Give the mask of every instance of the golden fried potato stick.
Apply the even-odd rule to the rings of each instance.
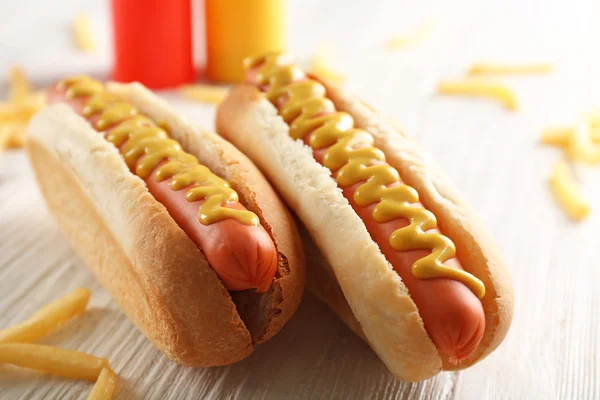
[[[110,368],[106,367],[107,368],[103,368],[100,374],[87,399],[88,400],[108,400],[112,399],[113,393],[115,389],[117,383],[118,377]]]
[[[0,104],[0,152],[5,149],[20,148],[24,145],[26,130],[25,128],[29,120],[45,103],[45,93],[42,91],[33,93],[31,84],[20,67],[16,66],[9,71],[9,84],[10,88],[9,101]]]
[[[97,380],[103,368],[110,368],[108,360],[73,350],[69,350],[47,345],[16,343],[4,343],[0,345],[0,363],[12,364],[19,367],[31,369],[55,375],[78,379],[93,381]]]
[[[321,44],[319,47],[312,61],[310,72],[314,75],[338,85],[342,84],[345,79],[344,75],[338,71],[332,66],[331,57],[332,52],[328,44]]]
[[[195,84],[193,85],[188,85],[182,86],[179,90],[179,92],[184,98],[202,103],[214,104],[218,104],[226,96],[228,89],[224,87],[200,84]]]
[[[444,95],[460,95],[469,96],[486,97],[497,101],[504,105],[508,110],[513,111],[517,109],[517,101],[516,96],[511,89],[501,84],[476,80],[464,80],[460,81],[443,81],[438,84],[438,93]]]
[[[96,45],[91,29],[91,22],[88,15],[80,14],[74,19],[73,24],[73,31],[74,39],[75,43],[79,49],[87,53],[91,53],[95,51]]]
[[[37,340],[46,336],[63,325],[66,321],[71,319],[85,311],[91,294],[89,289],[79,288],[68,295],[54,301],[34,313],[30,318],[23,322],[0,331],[0,343],[8,343],[12,342],[29,343]]]
[[[552,72],[553,68],[552,64],[545,63],[527,64],[510,64],[488,63],[475,63],[469,68],[468,73],[469,76],[486,74],[501,75],[534,74],[544,74]]]
[[[423,41],[429,37],[437,28],[439,24],[438,20],[435,18],[429,18],[423,22],[412,31],[391,38],[386,41],[385,46],[388,51],[397,50]]]
[[[9,101],[12,103],[22,103],[27,97],[30,93],[32,89],[31,84],[25,75],[21,67],[17,66],[13,66],[9,72],[9,82],[10,88]]]
[[[558,161],[555,165],[549,181],[550,187],[557,200],[570,218],[576,221],[580,221],[584,219],[589,215],[590,207],[583,195],[581,188],[574,178],[567,164],[563,161]]]
[[[589,121],[583,120],[578,123],[575,127],[566,148],[567,155],[572,160],[590,165],[595,165],[600,164],[600,145],[594,144],[591,134]]]

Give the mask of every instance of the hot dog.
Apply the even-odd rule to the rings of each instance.
[[[28,152],[42,192],[63,231],[84,260],[133,321],[167,357],[185,365],[204,366],[224,365],[238,361],[251,353],[254,345],[269,339],[280,330],[298,306],[304,283],[304,259],[293,220],[275,193],[255,166],[231,145],[212,133],[193,128],[160,100],[140,85],[103,84],[88,77],[76,77],[63,80],[48,89],[49,106],[34,117],[29,128]]]
[[[236,192],[223,180],[192,160],[193,173],[204,175],[201,179],[183,184],[179,183],[173,175],[157,179],[158,172],[164,170],[166,159],[157,163],[150,173],[144,174],[143,178],[151,194],[164,206],[175,221],[202,251],[210,265],[215,271],[228,290],[242,290],[256,288],[258,292],[264,292],[270,287],[277,265],[277,256],[275,246],[255,214],[248,211],[238,200]],[[118,146],[122,155],[130,152],[141,153],[133,162],[128,160],[129,164],[139,166],[146,154],[136,148],[131,138],[120,137],[116,130],[128,124],[134,124],[124,132],[127,136],[137,126],[147,125],[149,134],[155,127],[152,121],[141,115],[132,115],[123,120],[106,123],[111,120],[99,112],[85,114],[86,105],[90,103],[92,97],[86,93],[82,95],[67,97],[67,91],[76,88],[74,83],[70,88],[67,81],[50,88],[48,95],[49,104],[66,102],[80,115],[86,118],[91,125]],[[221,207],[221,203],[226,202],[222,211],[239,210],[238,214],[227,213],[239,219],[229,218],[210,223],[201,223],[196,216],[200,214],[201,218],[207,214],[201,210],[208,199],[200,198],[194,201],[185,200],[192,190],[203,183],[212,190],[222,189],[221,197],[228,196],[217,203],[216,207]],[[180,147],[175,141],[171,141],[166,137],[154,139],[155,145],[170,145]],[[156,138],[162,131],[156,128]],[[176,151],[183,156],[184,152]]]
[[[334,309],[350,327],[366,339],[395,375],[402,380],[423,380],[444,369],[462,369],[482,359],[500,344],[512,321],[513,295],[509,277],[500,256],[466,203],[456,193],[445,177],[410,139],[387,124],[369,107],[327,83],[305,73],[286,54],[269,54],[246,60],[246,83],[235,88],[220,105],[217,114],[217,130],[244,152],[261,168],[302,221],[311,240],[306,241],[308,254],[321,255],[309,261],[309,288]],[[343,296],[348,304],[339,301]]]

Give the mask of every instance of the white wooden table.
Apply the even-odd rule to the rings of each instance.
[[[547,177],[559,153],[536,144],[542,128],[572,121],[579,112],[600,107],[599,8],[597,1],[425,1],[326,1],[293,1],[290,7],[291,49],[305,60],[321,41],[329,41],[335,51],[334,59],[348,77],[348,86],[397,120],[429,149],[480,214],[500,246],[513,278],[517,296],[514,325],[503,345],[485,361],[462,373],[446,373],[424,383],[408,384],[395,381],[368,347],[346,329],[331,312],[307,294],[296,316],[275,339],[259,347],[251,357],[233,366],[208,369],[188,369],[170,363],[132,326],[63,239],[44,206],[22,152],[0,153],[0,328],[22,320],[40,306],[82,285],[94,290],[90,310],[44,342],[108,357],[121,378],[117,399],[224,399],[414,398],[419,399],[600,399],[600,296],[596,286],[599,279],[600,170],[577,169],[590,201],[596,206],[590,218],[580,225],[569,222],[556,206],[547,189]],[[110,64],[107,3],[100,1],[0,1],[0,77],[15,63],[22,63],[40,85],[74,72],[106,74]],[[556,61],[557,72],[543,77],[503,78],[519,93],[520,111],[511,114],[489,101],[438,97],[432,94],[435,82],[442,77],[460,77],[472,60],[522,61]],[[92,385],[0,366],[0,399],[44,399],[85,398]],[[69,40],[68,23],[78,10],[91,13],[101,49],[92,57],[76,53]],[[386,53],[381,43],[391,35],[409,30],[430,17],[439,20],[438,28],[428,40],[395,53]],[[211,127],[214,107],[188,104],[169,94],[169,98],[194,121]]]

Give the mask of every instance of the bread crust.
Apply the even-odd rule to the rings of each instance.
[[[117,301],[136,326],[167,356],[180,364],[192,366],[214,366],[235,363],[251,354],[254,345],[270,338],[285,324],[298,306],[304,285],[304,261],[297,232],[292,217],[257,169],[231,145],[210,132],[197,131],[149,92],[140,91],[129,85],[118,86],[116,91],[131,92],[131,102],[141,109],[146,104],[152,104],[151,110],[142,110],[151,118],[164,121],[171,132],[181,132],[192,145],[195,140],[213,140],[210,150],[216,154],[206,165],[223,178],[235,175],[241,201],[257,214],[277,246],[279,263],[275,281],[267,293],[259,295],[250,291],[236,293],[234,301],[198,248],[169,215],[165,207],[154,199],[141,179],[130,172],[116,149],[68,106],[60,104],[47,107],[34,116],[30,124],[27,151],[41,190],[62,231],[98,279]]]
[[[427,379],[443,369],[465,368],[486,356],[503,340],[512,319],[513,295],[510,279],[498,252],[481,227],[476,216],[433,162],[407,137],[384,123],[382,118],[355,98],[351,98],[327,84],[328,95],[339,109],[349,112],[355,119],[358,125],[374,135],[377,146],[384,151],[391,165],[398,168],[403,179],[418,191],[424,204],[437,216],[440,228],[457,244],[457,255],[466,269],[484,281],[489,291],[483,301],[487,325],[482,344],[470,358],[456,366],[440,356],[425,330],[417,309],[400,277],[393,270],[367,232],[364,224],[345,199],[328,171],[314,160],[308,147],[290,138],[288,125],[277,115],[277,110],[256,87],[244,84],[236,87],[220,105],[217,114],[217,130],[251,158],[264,172],[303,222],[312,241],[305,241],[309,270],[307,280],[308,288],[335,310],[352,330],[363,335],[394,375],[400,379],[413,381]],[[318,255],[324,253],[329,264]]]

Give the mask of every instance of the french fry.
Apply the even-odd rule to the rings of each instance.
[[[540,138],[540,143],[560,147],[564,147],[568,145],[570,138],[573,133],[573,127],[567,126],[559,127],[548,128],[544,129]]]
[[[109,367],[105,367],[100,374],[87,399],[88,400],[108,400],[112,399],[115,388],[116,388],[118,377]]]
[[[14,149],[23,147],[24,143],[26,126],[24,124],[16,123],[13,123],[5,125],[0,125],[0,150],[5,149]]]
[[[31,84],[26,77],[22,69],[18,66],[13,66],[9,72],[9,85],[10,87],[9,102],[18,104],[24,101],[31,91]]]
[[[91,30],[91,23],[89,17],[84,14],[76,16],[73,22],[73,27],[74,41],[78,48],[87,53],[91,53],[95,51],[96,46]]]
[[[37,108],[26,105],[19,105],[11,103],[0,103],[0,124],[14,123],[17,122],[23,123],[27,123],[31,116],[37,112]]]
[[[583,195],[581,188],[575,180],[567,164],[563,161],[559,161],[555,165],[549,182],[552,192],[559,203],[571,219],[578,221],[585,219],[588,215],[590,211],[590,207]]]
[[[468,69],[468,75],[475,75],[492,74],[496,75],[523,74],[543,74],[552,72],[553,68],[551,64],[544,63],[536,64],[505,64],[483,63],[475,63]]]
[[[575,128],[570,126],[564,126],[562,127],[558,127],[548,128],[543,131],[539,141],[543,144],[546,144],[565,148],[569,143],[571,137],[572,137]],[[590,135],[592,142],[598,145],[600,144],[600,129],[596,128],[591,131]]]
[[[397,50],[425,40],[437,29],[438,23],[438,19],[431,18],[421,23],[417,28],[410,32],[390,38],[386,41],[385,46],[388,51]]]
[[[117,383],[118,377],[110,367],[108,360],[77,351],[64,349],[52,346],[26,343],[40,339],[61,326],[66,321],[84,312],[87,306],[91,293],[89,289],[79,288],[68,295],[54,301],[34,313],[28,320],[9,328],[0,331],[0,362],[64,377],[96,381],[88,398],[92,400],[111,400]]]
[[[9,101],[5,103],[0,103],[0,150],[23,147],[25,139],[26,126],[29,120],[45,103],[45,95],[42,91],[34,93],[31,92],[31,85],[20,67],[14,66],[9,73],[9,84],[10,88]]]
[[[82,379],[91,381],[95,381],[99,376],[103,368],[110,368],[108,360],[73,350],[69,350],[51,346],[36,344],[12,343],[4,343],[0,345],[0,363],[5,363],[14,365],[19,367],[31,369],[51,374],[77,379]]]
[[[582,120],[577,124],[573,130],[566,148],[569,159],[591,165],[595,165],[600,164],[600,145],[595,144],[592,140],[590,129],[590,124],[588,120]]]
[[[84,312],[92,292],[88,289],[79,288],[68,295],[54,301],[34,313],[30,318],[23,322],[0,331],[0,343],[20,342],[21,343],[30,343],[40,339],[46,336],[60,327],[67,321]]]
[[[12,140],[13,132],[12,128],[9,126],[4,126],[0,125],[0,151],[2,151],[5,149],[9,148],[9,146]]]
[[[497,101],[504,105],[507,109],[512,111],[517,109],[517,101],[516,96],[511,89],[501,84],[476,80],[465,80],[461,81],[443,81],[438,84],[438,93],[444,95],[460,95],[484,97],[492,99]]]
[[[589,120],[591,128],[594,129],[600,129],[600,110],[596,110],[591,112],[590,112],[585,115],[588,120]]]
[[[217,104],[225,97],[227,93],[227,89],[223,87],[214,86],[208,85],[197,84],[195,85],[187,85],[183,86],[179,89],[179,93],[184,97],[191,100],[203,103]]]
[[[24,147],[25,143],[25,131],[24,129],[20,129],[14,134],[10,137],[6,144],[6,148],[11,149],[18,149]]]
[[[338,85],[342,83],[345,79],[344,75],[331,66],[331,52],[330,48],[326,45],[321,45],[317,51],[313,59],[311,67],[310,72],[316,76],[331,82]]]

